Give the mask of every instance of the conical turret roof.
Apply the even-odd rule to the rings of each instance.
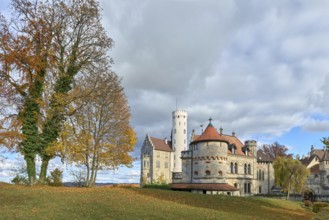
[[[204,132],[191,143],[191,144],[193,143],[205,141],[223,141],[229,143],[229,141],[222,135],[218,133],[216,129],[212,124],[210,118],[209,122],[210,121]]]

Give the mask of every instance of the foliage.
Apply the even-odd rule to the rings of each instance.
[[[312,220],[328,220],[329,212],[329,207],[324,207],[320,209],[319,212],[317,212],[316,216],[313,217]]]
[[[28,184],[28,180],[26,166],[22,165],[23,166],[16,167],[12,169],[11,175],[15,177],[10,181],[14,184],[22,185],[26,185]]]
[[[59,170],[57,167],[56,169],[50,172],[50,175],[52,175],[47,178],[48,185],[53,186],[61,186],[63,185],[62,180],[63,175],[63,171]]]
[[[309,174],[309,170],[303,165],[302,166],[301,162],[290,157],[277,157],[273,163],[273,165],[275,172],[275,180],[277,185],[281,186],[283,191],[288,193],[287,194],[287,199],[289,198],[289,194],[293,191],[298,193],[302,193],[305,189],[305,185],[307,178]]]
[[[108,186],[91,188],[37,186],[27,188],[20,186],[0,184],[0,208],[1,218],[6,219],[44,219],[45,215],[49,219],[225,219],[265,219],[269,220],[274,219],[295,219],[304,220],[312,218],[315,214],[301,207],[301,203],[283,200],[265,198],[220,196],[195,194],[191,193],[166,190],[161,190],[137,188],[112,187]],[[27,202],[30,200],[34,202]]]
[[[60,140],[52,146],[49,150],[51,154],[57,153],[66,161],[70,163],[74,162],[86,166],[86,187],[94,186],[98,171],[102,169],[115,169],[121,165],[131,166],[133,159],[129,154],[134,148],[136,141],[136,135],[129,123],[130,117],[130,110],[118,77],[114,72],[104,72],[97,75],[86,78],[82,83],[77,85],[82,91],[92,87],[94,91],[89,96],[74,101],[71,105],[75,112],[67,121],[64,125],[64,129],[60,134]],[[80,106],[78,109],[74,106]]]
[[[321,140],[322,144],[323,143],[327,150],[329,150],[329,137],[323,137]]]
[[[146,183],[148,184],[143,184],[142,187],[144,188],[159,189],[171,190],[171,184],[161,183]]]
[[[329,207],[329,203],[323,202],[314,202],[313,205],[313,212],[317,213],[318,212],[323,208],[325,207]]]
[[[100,9],[97,0],[50,0],[46,1],[30,0],[11,0],[12,16],[8,19],[0,15],[0,92],[2,100],[0,110],[3,117],[0,118],[0,143],[23,154],[27,165],[27,170],[30,184],[34,184],[36,180],[36,169],[35,158],[38,153],[42,159],[40,174],[40,181],[45,182],[49,160],[55,156],[48,153],[47,148],[57,139],[68,111],[68,105],[80,95],[84,95],[81,91],[77,92],[73,89],[74,82],[83,74],[89,74],[99,70],[99,66],[108,66],[112,61],[108,58],[106,53],[112,45],[112,41],[106,34],[100,20]]]
[[[285,145],[282,145],[277,142],[272,143],[274,144],[266,144],[262,145],[261,150],[262,150],[264,154],[273,159],[277,158],[278,157],[286,157],[284,156],[290,157],[293,155],[287,153],[288,149]]]

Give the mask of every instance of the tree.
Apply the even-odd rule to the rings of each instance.
[[[104,72],[94,77],[93,76],[82,80],[78,86],[83,91],[91,87],[95,88],[89,97],[83,97],[72,102],[72,109],[75,109],[75,114],[69,117],[64,127],[65,128],[60,134],[61,139],[52,147],[53,152],[57,152],[66,162],[74,162],[84,165],[86,169],[86,186],[90,187],[94,186],[97,176],[97,172],[102,169],[115,169],[121,165],[131,166],[133,159],[128,153],[133,151],[136,140],[135,134],[129,123],[130,117],[130,110],[118,77],[114,72]]]
[[[321,140],[321,141],[325,146],[328,151],[329,149],[329,137],[323,137]]]
[[[281,186],[284,192],[287,192],[287,196],[286,199],[289,199],[289,196],[290,192],[294,191],[299,193],[303,192],[304,189],[305,191],[305,185],[307,178],[309,174],[309,170],[303,165],[302,166],[301,162],[290,157],[278,157],[274,160],[273,165],[275,172],[275,180],[277,185]]]
[[[46,153],[49,146],[56,141],[62,128],[65,117],[68,113],[68,106],[73,99],[69,98],[75,79],[81,74],[88,74],[97,71],[99,66],[108,65],[111,61],[106,54],[112,45],[112,41],[106,34],[101,24],[99,3],[94,0],[47,0],[43,1],[33,0],[11,0],[13,12],[12,18],[7,19],[0,14],[0,93],[3,100],[1,108],[2,117],[0,123],[0,143],[4,144],[9,148],[14,149],[22,153],[26,162],[30,185],[36,182],[35,158],[38,153],[42,159],[40,174],[40,181],[45,182],[48,164],[54,155]]]
[[[282,145],[277,142],[272,143],[274,144],[264,144],[261,148],[261,149],[265,155],[266,154],[269,157],[273,159],[274,159],[281,156],[282,157],[292,157],[292,154],[289,154],[287,153],[288,149],[285,145]]]

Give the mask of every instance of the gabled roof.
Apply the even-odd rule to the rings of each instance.
[[[319,159],[322,159],[325,153],[326,152],[322,149],[314,149],[312,152],[313,155],[317,155]]]
[[[171,141],[170,141],[163,139],[156,138],[152,137],[149,137],[149,139],[151,143],[154,147],[155,150],[163,151],[172,152],[172,146]]]
[[[274,160],[274,159],[265,154],[262,149],[259,149],[257,152],[257,161],[262,162],[273,162]]]

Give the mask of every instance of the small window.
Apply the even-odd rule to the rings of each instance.
[[[231,161],[230,166],[230,173],[233,173],[233,163]]]
[[[156,168],[160,168],[160,161],[156,161]]]
[[[174,129],[174,134],[176,134],[176,129]]]
[[[165,162],[165,166],[164,164],[165,168],[168,168],[169,165],[168,162]]]
[[[248,174],[251,174],[251,166],[252,165],[248,164]]]
[[[186,129],[184,129],[184,134],[186,134]]]
[[[198,175],[198,171],[194,171],[194,175]]]
[[[262,188],[263,187],[259,186],[259,194],[263,193],[262,192]]]
[[[237,175],[238,171],[238,164],[236,162],[234,165],[234,173],[236,173]]]
[[[244,164],[244,174],[247,174],[247,164]]]
[[[222,176],[223,175],[222,171],[220,171],[218,172],[219,176]]]
[[[210,175],[212,173],[208,170],[206,170],[205,173],[206,175]]]
[[[238,188],[238,184],[236,183],[234,183],[234,187],[237,188]]]

